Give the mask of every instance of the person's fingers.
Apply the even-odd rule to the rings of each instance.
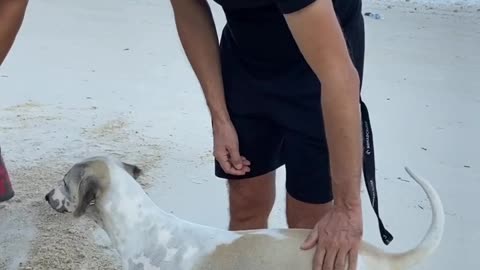
[[[247,173],[251,171],[250,167],[251,163],[251,162],[244,157],[242,155],[241,159],[242,157],[242,165],[243,163],[242,171],[245,173]]]
[[[224,171],[229,174],[232,174],[234,170],[228,159],[227,160],[223,159],[217,159],[217,160]]]
[[[307,250],[312,248],[316,245],[318,238],[318,231],[316,227],[315,228],[311,230],[311,231],[301,246],[301,249]]]
[[[244,173],[247,173],[251,171],[250,167],[245,165],[244,165],[242,169],[243,174]]]
[[[314,256],[313,261],[313,270],[322,270],[325,256],[326,252],[326,250],[320,247],[317,247],[317,250]]]
[[[358,248],[355,248],[351,250],[350,251],[348,254],[348,270],[355,270],[357,269],[358,259]]]
[[[243,166],[243,161],[240,155],[238,145],[232,145],[226,148],[229,150],[230,161],[234,167],[238,170],[241,170]]]
[[[214,155],[216,159],[224,171],[225,173],[233,175],[243,175],[244,173],[243,171],[235,169],[232,165],[229,158],[228,152],[225,150],[223,151],[216,151]]]
[[[237,175],[237,176],[246,174],[246,173],[250,172],[250,168],[251,162],[244,157],[239,155],[238,150],[234,147],[228,148],[226,147],[221,150],[216,150],[214,153],[215,158],[219,163],[223,170],[227,173],[233,175]],[[233,156],[236,156],[238,161],[240,161],[239,166],[235,166],[235,164],[233,160]],[[236,155],[232,153],[238,153]]]
[[[340,249],[336,257],[334,265],[334,269],[337,270],[344,270],[346,269],[346,265],[348,258],[348,250],[346,249]]]
[[[243,165],[248,166],[252,165],[251,164],[251,162],[244,157],[242,155],[242,159]]]
[[[318,270],[332,270],[336,268],[334,268],[335,260],[339,251],[338,249],[331,247],[329,247],[326,252],[325,257],[322,268]]]

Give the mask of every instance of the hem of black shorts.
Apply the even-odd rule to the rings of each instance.
[[[321,199],[316,199],[306,198],[305,196],[301,196],[297,194],[295,194],[287,190],[286,192],[293,198],[301,202],[311,204],[324,204],[329,203],[333,201],[333,196],[329,196],[326,200],[325,198]]]
[[[233,180],[240,180],[252,178],[264,175],[277,169],[284,165],[285,164],[278,164],[280,165],[275,165],[265,169],[259,170],[258,170],[254,173],[249,173],[246,175],[233,175],[227,174],[222,171],[223,172],[215,172],[216,177],[224,179]]]

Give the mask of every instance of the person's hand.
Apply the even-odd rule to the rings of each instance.
[[[342,207],[334,206],[315,226],[304,242],[301,248],[305,250],[310,249],[316,246],[316,252],[313,261],[313,270],[357,270],[357,263],[358,253],[363,233],[362,214],[360,206],[350,209]]]
[[[250,171],[250,162],[244,157],[240,155],[238,137],[235,129],[231,121],[225,122],[227,123],[214,124],[213,128],[214,136],[214,155],[216,159],[219,163],[223,170],[227,173],[233,175],[243,175]]]

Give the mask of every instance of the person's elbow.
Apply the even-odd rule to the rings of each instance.
[[[343,77],[343,80],[346,84],[346,89],[349,89],[346,91],[354,91],[352,92],[359,94],[361,82],[359,74],[357,70],[354,66],[353,63],[346,68],[345,67],[345,71],[340,74],[341,80]]]
[[[359,74],[357,70],[353,64],[346,64],[344,65],[338,66],[330,69],[329,72],[320,76],[323,91],[333,91],[338,93],[340,91],[352,97],[358,98],[361,85],[361,80]]]

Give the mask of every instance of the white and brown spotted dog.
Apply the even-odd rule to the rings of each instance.
[[[135,179],[142,173],[138,167],[124,163],[110,157],[93,157],[76,164],[65,175],[61,185],[46,194],[46,199],[52,207],[59,212],[71,212],[76,218],[84,215],[91,216],[107,233],[121,257],[124,269],[135,270],[143,269],[182,270],[312,270],[312,261],[314,249],[306,251],[299,248],[310,231],[301,229],[266,229],[235,232],[192,223],[161,210],[147,195]],[[387,253],[363,241],[360,252],[358,270],[406,270],[419,263],[433,253],[439,244],[443,234],[444,216],[442,203],[434,188],[425,180],[415,175],[406,167],[408,174],[419,183],[426,193],[432,206],[433,217],[430,227],[423,240],[413,249],[403,253]]]

